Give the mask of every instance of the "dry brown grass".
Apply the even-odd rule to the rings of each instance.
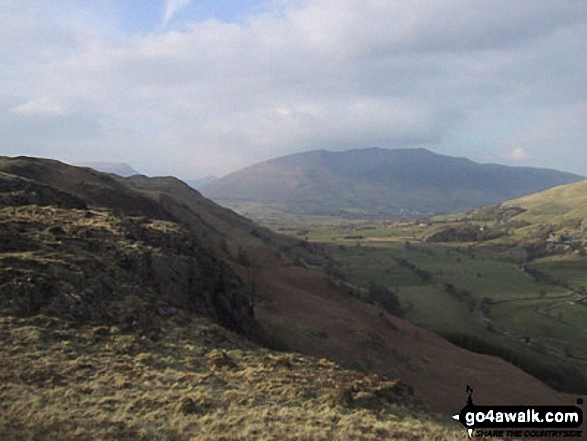
[[[3,343],[0,353],[0,439],[7,440],[272,440],[379,440],[383,439],[434,440],[464,439],[464,431],[443,424],[412,407],[403,405],[409,402],[395,382],[375,376],[342,369],[333,363],[296,354],[276,353],[261,349],[205,319],[189,320],[184,317],[161,323],[163,331],[156,342],[138,335],[121,333],[116,327],[76,327],[57,319],[40,316],[28,319],[5,316],[0,319],[0,333]]]

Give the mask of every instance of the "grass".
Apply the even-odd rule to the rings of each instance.
[[[476,334],[480,334],[484,333],[485,329],[470,313],[467,306],[457,301],[441,290],[434,287],[406,287],[400,289],[400,304],[409,306],[407,317],[411,322],[435,331],[439,333],[452,332],[462,332]],[[442,312],[440,315],[438,305],[442,305]]]
[[[372,375],[345,370],[331,362],[293,354],[271,352],[260,348],[203,319],[162,324],[164,331],[156,342],[138,335],[121,333],[116,327],[78,327],[56,319],[42,316],[25,319],[3,316],[0,320],[0,331],[4,342],[0,350],[0,392],[0,437],[4,440],[63,440],[86,439],[121,440],[295,440],[378,439],[443,440],[461,439],[464,433],[454,425],[442,423],[410,406],[395,382]]]
[[[546,225],[550,223],[556,223],[571,220],[579,220],[587,218],[587,181],[582,181],[578,183],[556,187],[546,191],[507,202],[504,206],[512,207],[512,206],[524,208],[527,212],[520,215],[520,218],[529,221],[534,224],[541,224]]]
[[[538,312],[539,308],[560,303],[552,300],[538,300],[529,302],[495,305],[491,310],[490,318],[498,325],[506,327],[522,335],[527,335],[545,347],[550,348],[566,355],[569,350],[575,355],[587,357],[587,332],[582,332],[558,320],[559,317],[576,323],[580,325],[585,323],[585,316],[580,317],[577,313],[572,318],[571,311],[579,311],[568,306],[549,311],[553,318],[546,317]]]
[[[579,302],[570,301],[561,306],[557,308],[556,313],[560,312],[563,318],[569,321],[578,325],[583,325],[585,317],[587,314],[587,304],[584,299],[583,301]]]
[[[540,259],[532,263],[531,268],[536,269],[550,276],[555,279],[561,279],[570,286],[576,288],[587,287],[587,259],[576,256],[575,257],[563,256],[554,256],[551,257]]]

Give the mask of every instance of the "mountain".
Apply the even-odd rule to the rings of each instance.
[[[81,199],[87,206],[108,209],[121,216],[144,216],[150,218],[181,223],[186,225],[199,242],[210,249],[216,247],[219,240],[230,234],[256,229],[257,235],[256,240],[265,236],[267,230],[256,226],[249,220],[204,198],[200,193],[175,177],[159,177],[151,178],[141,175],[125,178],[112,174],[106,174],[90,168],[75,167],[53,160],[37,158],[19,157],[14,158],[0,157],[0,171],[28,179],[54,191]]]
[[[102,172],[115,174],[123,177],[127,177],[141,174],[127,163],[101,162],[85,162],[76,164],[77,166],[84,167],[88,167]]]
[[[210,175],[197,179],[185,180],[186,183],[191,187],[195,189],[199,189],[204,186],[209,184],[218,179],[216,176]]]
[[[320,150],[295,154],[256,164],[219,179],[201,188],[202,193],[217,202],[247,213],[270,212],[317,215],[408,215],[461,212],[500,202],[556,186],[582,180],[580,176],[553,170],[477,163],[467,159],[440,155],[424,149],[396,149],[369,148],[335,152]]]
[[[180,391],[172,394],[173,401],[192,390],[193,381],[217,387],[225,397],[234,396],[243,407],[256,405],[237,384],[260,381],[258,375],[297,364],[294,354],[289,358],[249,369],[249,362],[265,357],[242,352],[243,337],[271,347],[334,361],[346,369],[340,376],[353,379],[356,371],[373,374],[373,384],[400,379],[408,383],[398,394],[422,403],[427,409],[449,415],[462,407],[467,383],[474,387],[478,401],[522,404],[526,402],[565,403],[568,398],[497,357],[471,353],[355,297],[330,282],[323,269],[330,263],[313,244],[276,234],[211,201],[176,178],[135,176],[127,178],[37,158],[0,158],[0,331],[12,344],[3,346],[2,356],[13,364],[0,368],[0,378],[10,383],[11,397],[35,395],[26,387],[41,384],[47,393],[63,387],[30,409],[36,414],[53,411],[45,404],[66,402],[60,398],[73,378],[83,382],[75,386],[79,403],[96,411],[104,406],[141,419],[149,409],[160,407],[170,412],[170,396],[155,402],[149,392],[160,385]],[[292,389],[283,396],[297,406],[316,405],[330,380],[322,375],[305,389]],[[203,327],[188,336],[175,337],[204,319],[240,334],[221,337]],[[365,394],[354,388],[340,390],[340,401],[359,413]],[[207,367],[206,358],[213,358],[212,364],[237,370],[220,377]],[[214,409],[235,409],[206,393],[201,398]],[[67,416],[50,414],[53,428],[69,424]],[[210,353],[233,340],[240,342],[225,355]],[[195,413],[206,412],[194,397],[185,405]],[[118,388],[114,399],[105,386]],[[30,354],[36,354],[36,362],[30,366]],[[170,378],[161,377],[168,368]],[[378,406],[378,397],[369,405]],[[14,425],[22,428],[22,419]]]
[[[187,228],[176,222],[173,214],[149,198],[116,181],[115,177],[88,169],[72,167],[53,161],[20,158],[0,159],[0,203],[3,209],[1,214],[0,245],[4,270],[0,276],[0,308],[15,316],[50,315],[66,318],[75,322],[118,326],[122,329],[153,331],[150,320],[180,311],[206,316],[228,328],[244,334],[252,334],[256,328],[248,288],[236,273]]]

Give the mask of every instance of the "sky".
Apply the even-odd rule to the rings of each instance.
[[[301,151],[320,149],[339,150],[377,146],[387,148],[426,148],[441,154],[466,157],[478,162],[554,168],[587,176],[587,2],[581,0],[133,0],[0,0],[0,155],[24,155],[54,158],[70,163],[93,161],[125,162],[146,175],[174,175],[187,180],[211,174],[221,176],[257,162]]]

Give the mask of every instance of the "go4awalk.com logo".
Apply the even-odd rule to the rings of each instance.
[[[584,404],[582,399],[577,399],[577,406],[478,406],[474,404],[472,396],[473,390],[467,385],[468,400],[466,405],[452,418],[460,422],[467,430],[469,438],[478,437],[557,438],[578,439],[583,439],[583,430],[580,429],[583,423],[583,411],[578,406]]]

